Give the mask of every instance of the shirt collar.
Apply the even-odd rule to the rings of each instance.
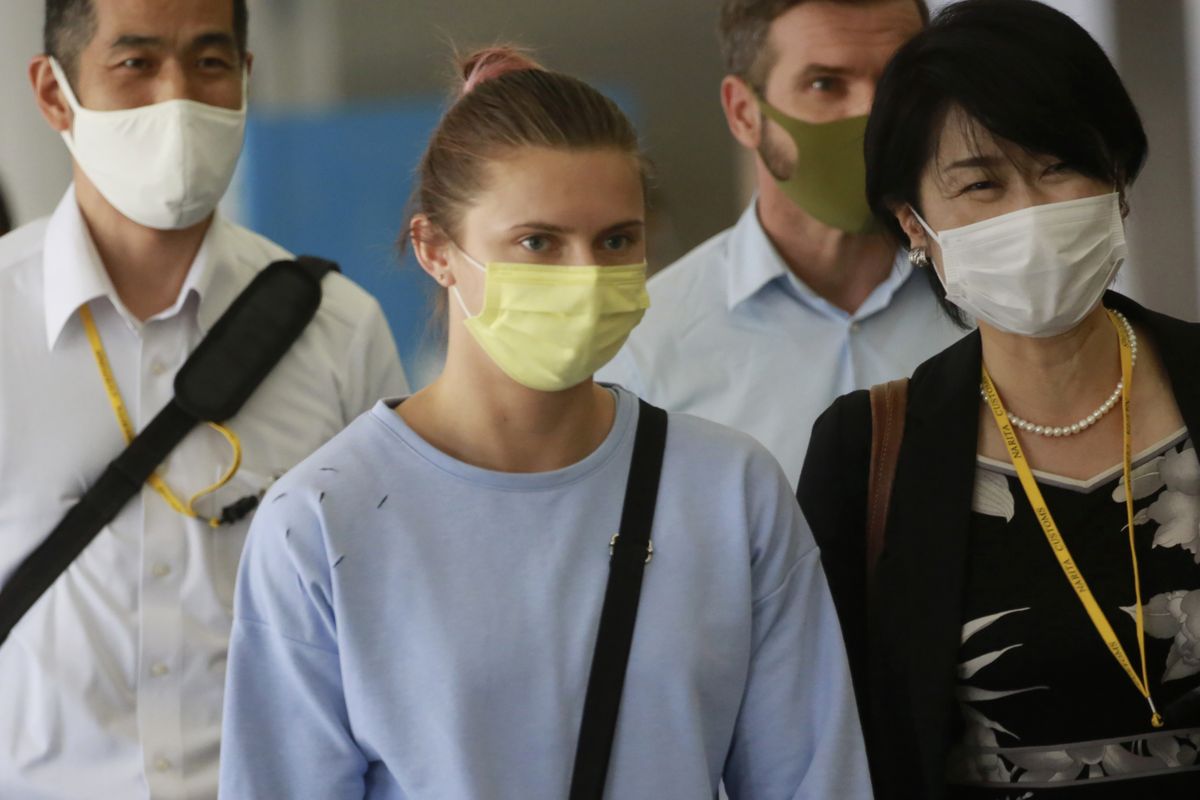
[[[855,319],[861,319],[872,315],[888,307],[896,293],[907,283],[914,271],[906,252],[903,248],[898,248],[891,272],[872,292],[853,315]]]
[[[757,214],[757,197],[755,197],[744,212],[734,228],[730,240],[727,279],[727,308],[731,311],[772,283],[787,281],[791,294],[812,307],[833,309],[833,306],[793,273],[784,261],[767,235]],[[853,316],[857,319],[876,313],[889,305],[893,296],[905,284],[912,272],[912,267],[903,251],[898,250],[891,272],[876,288]]]
[[[44,248],[44,302],[47,344],[53,350],[67,323],[84,304],[100,298],[107,298],[132,330],[139,330],[142,323],[128,311],[120,300],[100,257],[78,205],[73,185],[68,190],[47,224]],[[233,298],[225,298],[228,281],[214,281],[214,273],[224,260],[224,244],[228,224],[218,215],[213,221],[189,270],[176,302],[152,319],[169,318],[179,313],[194,293],[200,301],[197,316],[202,332],[206,331]]]
[[[81,306],[97,298],[107,296],[116,299],[116,292],[106,271],[103,266],[77,204],[73,185],[68,190],[48,222],[45,233],[43,279],[46,332],[48,345],[52,350],[67,322]]]
[[[731,311],[757,293],[769,283],[791,272],[767,236],[757,215],[757,197],[755,197],[745,210],[733,229],[730,239],[726,274],[727,308]]]

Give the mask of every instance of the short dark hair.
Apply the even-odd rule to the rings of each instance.
[[[45,53],[52,56],[61,63],[69,78],[74,79],[80,54],[94,36],[96,25],[95,10],[92,0],[46,0],[43,33],[43,47]],[[239,51],[244,60],[247,50],[248,28],[248,10],[246,0],[233,0],[234,32]]]
[[[723,0],[718,29],[720,44],[728,74],[736,75],[757,89],[761,89],[776,59],[767,46],[769,27],[780,15],[809,0]],[[924,24],[929,22],[930,14],[926,0],[914,0]],[[885,0],[831,0],[839,4],[860,5],[883,2]]]
[[[922,174],[937,151],[939,135],[950,110],[957,108],[993,135],[1027,151],[1059,158],[1081,173],[1123,187],[1137,178],[1149,150],[1141,119],[1116,70],[1095,40],[1069,16],[1035,0],[963,0],[940,11],[929,27],[898,50],[879,81],[865,136],[868,201],[875,214],[902,243],[908,241],[894,214],[894,209],[909,204],[920,213],[918,190]],[[945,300],[944,289],[931,268],[929,278],[944,306],[958,320],[962,314]]]

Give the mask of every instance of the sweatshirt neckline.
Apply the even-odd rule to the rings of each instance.
[[[381,424],[411,452],[431,466],[458,479],[485,488],[508,491],[540,491],[564,486],[583,479],[603,467],[621,447],[629,434],[638,413],[636,397],[620,387],[605,385],[615,395],[616,411],[612,428],[598,447],[582,459],[566,467],[551,471],[528,473],[496,471],[472,465],[455,458],[435,447],[412,429],[394,409],[407,398],[388,398],[378,401],[371,411],[372,418]]]

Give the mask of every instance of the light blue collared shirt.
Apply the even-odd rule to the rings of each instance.
[[[651,308],[618,356],[596,378],[621,384],[658,406],[711,419],[755,436],[780,462],[793,486],[799,477],[813,423],[835,398],[848,392],[910,374],[917,365],[964,335],[940,310],[923,276],[916,275],[901,253],[893,270],[853,315],[833,305],[795,277],[767,238],[753,202],[733,228],[723,231],[650,279]]]

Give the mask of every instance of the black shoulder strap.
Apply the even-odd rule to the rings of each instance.
[[[654,516],[667,433],[667,413],[641,400],[630,470],[619,532],[612,540],[610,570],[599,626],[585,701],[569,796],[570,800],[600,800],[603,795],[638,609],[644,570],[654,554],[650,535]]]
[[[276,261],[264,269],[234,301],[184,363],[175,380],[175,396],[105,471],[38,547],[16,569],[0,591],[0,646],[23,616],[135,494],[167,456],[199,421],[224,422],[235,414],[299,336],[314,315],[321,302],[321,279],[338,265],[321,259],[302,257],[296,261]]]

